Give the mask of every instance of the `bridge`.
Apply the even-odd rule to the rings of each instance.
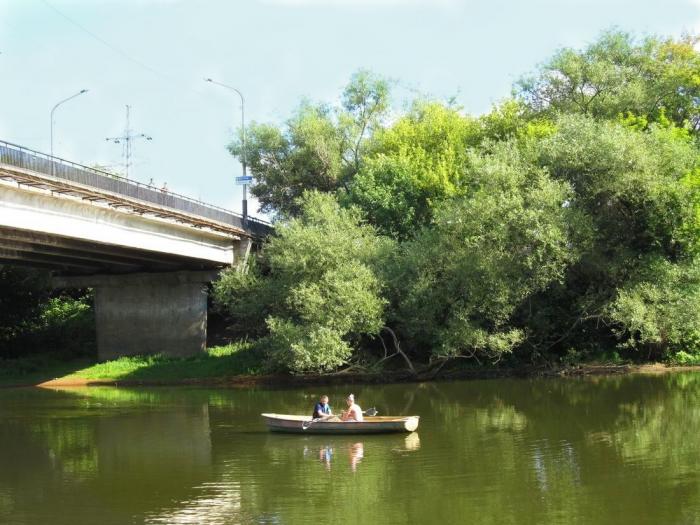
[[[272,230],[270,223],[248,217],[177,194],[0,140],[0,263],[44,268],[52,271],[56,288],[94,288],[99,358],[108,359],[123,355],[158,353],[176,356],[188,356],[204,350],[206,342],[207,285],[222,268],[240,263]]]

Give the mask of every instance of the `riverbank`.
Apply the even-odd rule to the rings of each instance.
[[[189,358],[171,358],[160,355],[123,357],[112,361],[98,362],[94,359],[83,358],[72,360],[62,360],[46,354],[38,354],[16,359],[0,361],[0,387],[60,384],[64,385],[121,384],[143,385],[148,384],[168,384],[215,383],[223,378],[251,376],[261,376],[263,369],[264,360],[256,349],[249,342],[238,342],[232,344],[210,348],[200,355]]]
[[[227,388],[240,388],[260,386],[269,387],[288,387],[310,385],[356,384],[380,384],[436,381],[544,377],[581,377],[641,374],[652,375],[692,371],[700,371],[700,366],[671,366],[661,363],[623,365],[613,364],[586,364],[558,369],[494,369],[464,370],[449,374],[441,374],[429,377],[398,372],[374,374],[345,373],[341,374],[309,375],[272,374],[201,377],[187,377],[180,379],[121,379],[117,378],[89,379],[75,375],[58,378],[34,385],[44,387],[121,386],[125,387],[144,386],[203,386]]]
[[[251,343],[242,342],[229,345],[211,348],[200,356],[184,359],[155,356],[124,357],[116,360],[98,363],[93,360],[53,361],[45,356],[36,356],[2,362],[0,368],[0,387],[40,386],[49,387],[98,386],[164,386],[188,385],[222,387],[289,386],[359,383],[367,384],[466,379],[492,379],[512,377],[566,377],[629,374],[659,374],[695,370],[700,371],[700,366],[674,366],[663,363],[630,363],[594,362],[554,367],[464,367],[446,368],[439,373],[424,373],[412,374],[404,370],[383,371],[379,373],[334,373],[319,375],[270,374],[264,372],[264,361]]]

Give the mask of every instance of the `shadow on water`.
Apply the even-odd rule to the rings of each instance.
[[[700,431],[700,374],[676,374],[656,377],[637,376],[558,380],[500,380],[392,385],[314,387],[277,389],[213,390],[190,388],[92,388],[3,390],[0,399],[0,523],[265,523],[366,522],[367,515],[382,523],[611,523],[697,523],[700,515],[700,445],[694,438]],[[421,415],[418,433],[380,436],[334,436],[267,434],[260,412],[307,413],[320,394],[327,392],[335,409],[350,390],[364,406],[376,405],[381,414]]]

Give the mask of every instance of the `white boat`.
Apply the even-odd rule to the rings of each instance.
[[[400,417],[396,416],[366,416],[362,422],[350,421],[342,421],[336,416],[314,419],[309,416],[263,413],[262,416],[265,420],[269,430],[275,432],[318,434],[362,434],[385,433],[414,432],[417,428],[419,423],[419,416]]]

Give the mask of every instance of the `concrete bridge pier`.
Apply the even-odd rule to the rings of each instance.
[[[168,356],[181,357],[192,356],[206,349],[207,323],[207,284],[216,278],[217,271],[180,271],[168,273],[143,273],[119,275],[98,275],[74,277],[56,277],[53,284],[58,288],[94,288],[98,354],[100,360],[114,359],[123,356],[161,353]]]

